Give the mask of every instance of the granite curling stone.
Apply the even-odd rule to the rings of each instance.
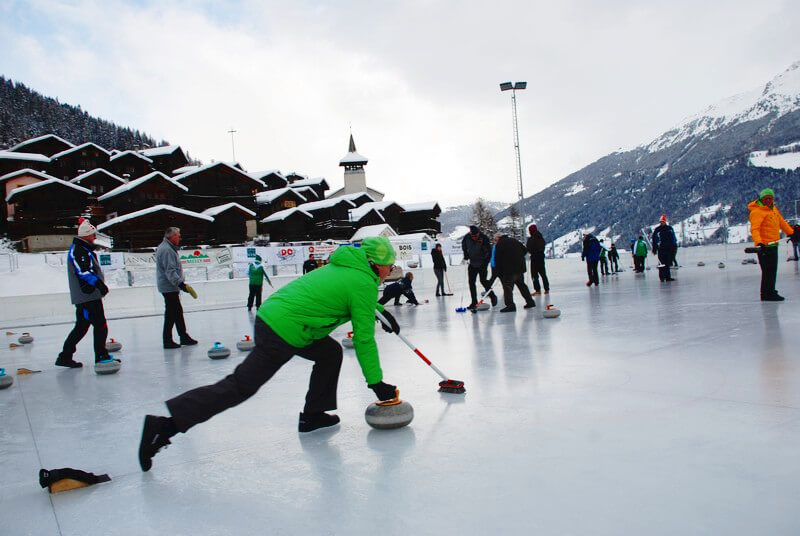
[[[12,376],[5,373],[5,369],[0,368],[0,390],[8,388],[12,385],[14,380]]]
[[[95,373],[99,375],[108,375],[117,373],[121,367],[121,363],[113,359],[107,359],[95,363],[94,368]]]
[[[246,335],[244,339],[238,341],[236,345],[238,350],[243,351],[250,351],[254,349],[255,343],[253,339],[251,339],[249,335]]]
[[[219,342],[215,342],[213,347],[208,351],[208,357],[215,360],[220,359],[224,359],[230,356],[230,350],[224,346]]]
[[[561,313],[560,309],[559,309],[552,305],[547,305],[546,309],[543,312],[543,318],[555,318],[559,317]]]
[[[378,429],[394,429],[406,426],[413,420],[414,414],[413,408],[409,402],[398,400],[386,402],[376,402],[369,405],[365,412],[365,418],[367,423],[372,427]]]
[[[117,352],[121,350],[122,346],[120,342],[115,340],[116,339],[111,338],[106,344],[105,346],[107,351],[110,352]]]
[[[29,344],[33,342],[33,337],[28,332],[24,332],[18,339],[18,342],[22,344]]]

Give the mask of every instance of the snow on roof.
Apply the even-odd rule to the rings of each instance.
[[[239,204],[235,202],[229,203],[206,209],[201,213],[211,216],[216,216],[221,213],[234,208],[238,209],[254,217],[256,216],[255,212],[254,212]]]
[[[355,204],[351,201],[339,198],[335,198],[333,199],[327,199],[306,203],[301,205],[301,208],[305,211],[311,211],[323,209],[332,207],[337,205],[341,203],[348,203],[350,206],[355,207]]]
[[[49,163],[52,159],[48,157],[37,153],[14,152],[8,151],[0,151],[0,160],[21,160],[41,162],[45,163]]]
[[[319,196],[313,188],[309,186],[305,186],[298,188],[293,188],[293,190],[299,193],[302,193],[305,197],[310,199],[309,195],[314,197],[313,198],[318,200]]]
[[[401,205],[407,212],[420,211],[427,211],[434,210],[438,207],[438,203],[434,201],[426,202],[405,204]]]
[[[131,155],[135,157],[143,160],[149,163],[154,163],[151,159],[137,152],[130,150],[126,150],[124,151],[116,153],[111,156],[110,161],[113,161],[126,155]]]
[[[171,178],[160,172],[157,171],[138,178],[116,188],[105,194],[98,197],[98,201],[104,201],[125,192],[129,191],[154,178],[161,178],[173,184],[183,190],[188,192],[188,188],[185,186],[179,183],[173,178]]]
[[[11,202],[11,199],[16,195],[31,190],[51,185],[56,185],[65,186],[79,191],[88,195],[92,193],[89,189],[82,187],[54,177],[52,177],[46,180],[18,187],[13,189],[6,198],[6,202]]]
[[[188,165],[172,170],[173,175],[179,175],[191,171],[199,169],[201,167],[198,165]]]
[[[43,172],[34,170],[29,168],[26,168],[21,170],[13,172],[0,176],[0,181],[4,181],[20,176],[26,175],[30,175],[34,176],[43,180],[47,180],[57,178]]]
[[[179,145],[168,145],[164,146],[152,148],[140,150],[139,153],[147,157],[154,157],[165,156],[173,153],[179,150],[183,151],[182,150]]]
[[[351,237],[350,241],[354,241],[361,240],[368,237],[376,237],[380,236],[389,237],[397,236],[397,234],[391,226],[385,223],[375,225],[365,226],[357,230],[357,232]]]
[[[254,177],[226,162],[216,162],[210,164],[204,165],[175,177],[173,178],[178,181],[181,181],[191,176],[216,167],[222,166],[226,167],[242,177],[252,181],[263,187],[267,186],[260,180]]]
[[[64,156],[71,153],[87,148],[92,147],[97,149],[109,156],[111,153],[107,150],[92,142],[85,143],[55,154],[50,157],[51,160],[55,160]]]
[[[340,161],[340,165],[349,164],[359,164],[357,163],[366,164],[368,161],[368,159],[356,152],[350,152],[346,155]]]
[[[96,168],[94,169],[79,175],[68,182],[79,183],[84,179],[92,176],[99,173],[103,174],[121,183],[122,184],[126,184],[126,180],[102,168]]]
[[[293,188],[298,188],[306,186],[316,186],[320,185],[324,182],[326,187],[328,186],[326,179],[323,177],[319,177],[319,178],[298,180],[289,185]]]
[[[365,211],[361,211],[357,208],[349,211],[350,215],[350,220],[354,222],[360,221],[365,217],[372,212],[374,212],[379,216],[381,220],[385,221],[383,214],[378,210],[374,208],[369,209]]]
[[[283,174],[277,169],[268,170],[247,173],[251,176],[257,179],[262,179],[267,176],[272,174],[276,175],[285,180],[286,180]]]
[[[307,180],[309,177],[306,175],[298,173],[293,171],[286,175],[284,176],[287,177],[298,177],[302,180]]]
[[[261,223],[268,223],[278,221],[282,221],[296,212],[298,212],[308,217],[309,218],[313,219],[313,215],[307,212],[300,207],[295,207],[287,209],[275,213],[261,220]]]
[[[290,192],[296,195],[301,198],[303,202],[307,201],[306,197],[301,194],[297,191],[289,187],[285,187],[283,188],[274,190],[270,190],[263,192],[258,192],[256,195],[256,204],[264,204],[271,203],[272,201],[288,192]]]
[[[376,201],[369,193],[361,191],[363,192],[359,192],[341,195],[336,198],[341,199],[345,199],[349,201],[354,201],[359,198],[363,196],[367,196],[370,200],[369,202],[374,202]],[[330,195],[329,198],[333,198]]]
[[[391,205],[396,204],[394,201],[374,201],[363,204],[359,207],[349,210],[352,221],[358,221],[371,210],[383,211],[384,210]],[[345,199],[345,196],[334,198],[335,199]]]
[[[419,240],[424,241],[432,241],[432,238],[426,233],[413,233],[409,234],[406,234],[390,237],[390,240],[395,241],[400,241],[404,240],[411,241],[415,241]]]
[[[164,204],[160,204],[149,208],[125,214],[107,221],[97,226],[97,230],[102,230],[125,221],[164,210],[208,221],[212,223],[215,219],[211,216]]]
[[[74,145],[68,141],[53,134],[48,134],[41,136],[37,137],[27,140],[15,145],[8,150],[11,151],[15,151],[26,146],[46,139],[54,139],[64,143],[70,147],[74,147]]]

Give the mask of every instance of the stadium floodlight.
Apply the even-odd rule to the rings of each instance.
[[[512,83],[510,82],[503,82],[505,83],[500,83],[500,85],[501,91],[505,91],[514,89]]]

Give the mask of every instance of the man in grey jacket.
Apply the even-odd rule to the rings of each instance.
[[[158,290],[164,296],[165,306],[163,333],[163,348],[168,349],[178,348],[182,345],[194,345],[198,342],[191,338],[187,333],[179,294],[180,290],[186,292],[196,299],[197,295],[193,288],[185,283],[182,268],[178,254],[178,247],[181,238],[180,229],[176,227],[169,227],[165,232],[164,239],[155,252],[157,283]],[[173,341],[172,336],[173,325],[177,328],[180,339],[180,344]]]

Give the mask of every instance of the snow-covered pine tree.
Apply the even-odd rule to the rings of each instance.
[[[478,198],[473,205],[473,221],[485,234],[491,238],[497,231],[497,227],[495,219],[492,213],[485,204],[483,198]]]

